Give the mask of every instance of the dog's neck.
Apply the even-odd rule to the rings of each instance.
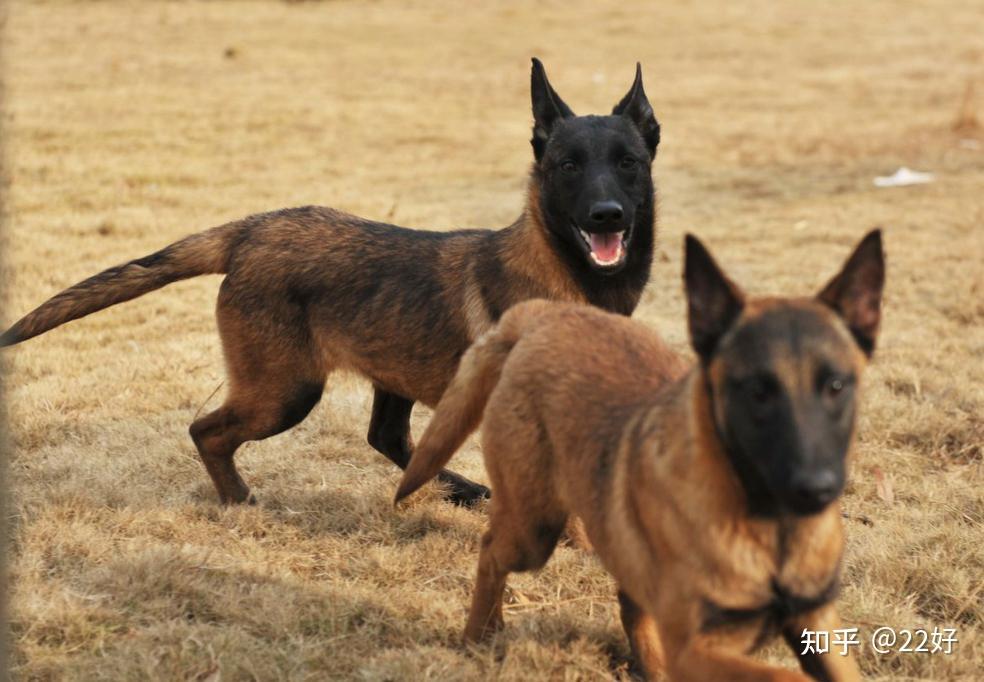
[[[513,273],[539,285],[544,291],[544,297],[558,300],[582,303],[590,303],[584,291],[551,243],[540,205],[539,186],[531,180],[528,187],[526,205],[523,213],[513,224],[497,233],[503,265]]]

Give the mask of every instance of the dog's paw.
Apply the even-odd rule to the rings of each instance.
[[[445,499],[456,505],[466,507],[473,507],[492,496],[488,487],[474,482],[452,472],[442,472],[441,480],[445,487]]]

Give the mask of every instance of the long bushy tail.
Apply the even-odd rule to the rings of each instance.
[[[441,398],[425,431],[414,451],[399,485],[395,498],[396,503],[414,492],[438,474],[465,440],[479,425],[490,395],[498,383],[507,357],[522,334],[528,322],[534,320],[545,301],[529,301],[509,310],[497,326],[478,339],[463,356],[456,375]]]
[[[130,300],[176,281],[201,275],[225,273],[232,249],[245,227],[241,222],[234,222],[186,237],[153,254],[110,268],[59,293],[25,316],[0,336],[0,346],[11,346],[50,330],[65,323],[85,316],[116,304]]]

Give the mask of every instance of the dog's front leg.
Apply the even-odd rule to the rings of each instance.
[[[369,444],[399,467],[404,470],[412,457],[413,445],[410,430],[410,416],[415,402],[375,386],[371,420],[367,436]],[[447,498],[455,504],[469,506],[491,496],[488,488],[448,470],[443,470],[437,478],[449,488]]]
[[[661,631],[668,652],[674,652],[670,658],[668,667],[669,679],[675,682],[703,682],[711,679],[717,682],[812,682],[811,678],[799,671],[769,665],[742,654],[723,647],[720,641],[715,641],[704,635],[694,635],[682,648],[675,650],[671,645],[673,638]]]
[[[656,680],[664,669],[664,654],[656,623],[652,616],[644,611],[623,591],[619,590],[618,598],[621,609],[621,620],[625,631],[630,643],[634,660],[633,672],[643,674],[647,680]]]
[[[806,649],[802,641],[804,630],[811,632],[830,632],[840,629],[841,625],[836,609],[831,603],[795,619],[784,627],[783,632],[784,639],[799,659],[802,669],[814,679],[824,682],[853,682],[861,679],[857,664],[846,649],[843,653],[832,650],[822,654],[816,652],[815,648]]]

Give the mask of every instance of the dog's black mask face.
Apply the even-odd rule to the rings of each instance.
[[[551,87],[540,62],[534,59],[532,78],[532,96],[535,121],[532,140],[539,182],[540,206],[547,229],[572,260],[590,271],[605,275],[616,274],[632,261],[651,257],[652,239],[654,212],[654,191],[650,168],[659,140],[659,127],[644,91],[639,67],[632,88],[609,116],[576,116]],[[634,245],[641,254],[633,256]]]
[[[701,245],[687,243],[687,281],[692,342],[700,357],[718,434],[745,492],[751,514],[770,516],[778,514],[809,515],[822,511],[842,493],[845,483],[846,460],[851,446],[856,407],[855,388],[867,356],[872,352],[879,319],[884,266],[879,232],[864,239],[839,275],[814,299],[763,299],[746,303],[740,291],[721,273]]]
[[[833,325],[833,313],[818,304],[804,301],[795,304],[777,303],[742,316],[735,329],[723,340],[712,365],[716,419],[733,464],[748,493],[752,512],[768,514],[780,508],[798,516],[819,512],[840,495],[845,483],[845,463],[853,433],[858,350],[844,325]]]

